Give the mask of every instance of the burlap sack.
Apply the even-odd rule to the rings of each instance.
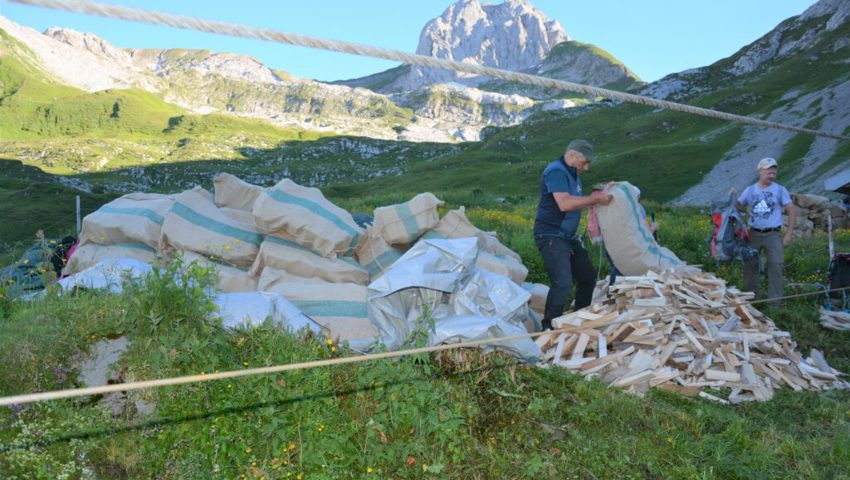
[[[269,236],[263,242],[255,261],[250,269],[251,275],[260,275],[264,269],[269,267],[278,270],[283,270],[289,273],[301,277],[315,277],[331,283],[353,283],[364,285],[369,282],[369,273],[351,257],[340,257],[332,259],[321,256],[311,250],[291,241]]]
[[[405,203],[376,208],[374,212],[374,222],[373,227],[388,244],[395,245],[408,245],[416,241],[423,233],[436,227],[440,221],[438,207],[444,203],[431,193],[422,193]]]
[[[374,339],[377,335],[368,317],[367,308],[367,290],[365,286],[349,283],[329,283],[316,278],[303,278],[270,268],[266,268],[261,275],[259,285],[260,290],[279,293],[308,316],[328,330],[332,338],[349,341]]]
[[[548,286],[543,284],[529,283],[527,282],[522,284],[523,288],[531,293],[532,296],[530,302],[530,306],[533,311],[539,313],[545,313],[545,305],[549,290]]]
[[[174,250],[186,250],[220,259],[226,263],[246,268],[251,266],[256,256],[263,238],[254,225],[237,219],[215,206],[213,202],[201,192],[191,189],[176,196],[174,205],[165,216],[160,243],[161,256],[167,256]]]
[[[672,268],[684,267],[685,263],[679,259],[672,251],[658,245],[653,236],[648,223],[638,201],[639,190],[627,182],[613,182],[606,187],[606,191],[613,196],[613,201],[608,206],[598,205],[596,212],[606,250],[617,267],[623,275],[632,276],[645,275],[649,269],[659,272]]]
[[[80,244],[96,243],[103,245],[108,245],[120,243],[141,243],[154,248],[158,246],[165,214],[174,204],[173,196],[157,194],[133,193],[123,196],[104,205],[83,219],[80,236]]]
[[[503,255],[511,257],[521,262],[521,256],[501,243],[494,234],[482,231],[473,225],[466,217],[464,206],[458,209],[450,211],[442,218],[437,226],[432,230],[424,234],[423,238],[430,239],[434,238],[443,239],[448,239],[470,237],[477,237],[479,249],[486,251],[494,255]]]
[[[485,270],[508,277],[516,283],[522,285],[528,274],[528,269],[519,261],[511,256],[503,255],[495,255],[487,251],[480,250],[476,262],[476,266]]]
[[[251,212],[256,199],[262,192],[264,188],[246,182],[233,175],[226,173],[220,173],[213,181],[215,195],[214,200],[215,204],[220,207],[226,207]]]
[[[379,277],[397,260],[403,255],[405,248],[392,246],[378,233],[369,227],[358,247],[355,255],[359,264],[363,266],[369,274],[370,280],[374,280]]]
[[[336,206],[326,199],[319,189],[300,186],[288,179],[284,179],[273,187],[266,189],[257,199],[253,207],[255,223],[259,230],[266,234],[292,240],[301,245],[311,249],[323,256],[331,258],[337,255],[351,256],[365,231],[356,224],[350,213]]]
[[[63,275],[71,275],[77,273],[108,259],[129,258],[149,263],[153,263],[157,257],[155,249],[143,243],[123,243],[112,245],[101,245],[93,243],[86,243],[88,244],[78,246],[69,260],[63,269]]]
[[[216,286],[217,290],[228,293],[233,292],[239,292],[256,291],[258,288],[258,278],[250,274],[247,270],[212,259],[190,251],[182,251],[185,266],[195,262],[204,266],[210,265],[215,268],[217,277]]]

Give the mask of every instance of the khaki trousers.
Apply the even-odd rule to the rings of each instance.
[[[784,290],[783,260],[784,250],[781,231],[761,232],[750,230],[750,245],[758,251],[765,250],[767,258],[768,292],[767,299],[775,299],[783,296]],[[744,289],[755,293],[759,297],[759,256],[744,262]],[[770,306],[778,306],[779,302],[770,302]]]

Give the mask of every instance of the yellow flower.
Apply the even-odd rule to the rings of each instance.
[[[245,449],[245,453],[249,453],[247,454],[251,453],[252,449],[249,447]]]
[[[334,345],[331,349],[332,352],[336,352],[337,349]]]
[[[257,463],[256,465],[256,462],[251,462],[251,466],[254,467],[256,467]]]
[[[333,340],[329,338],[330,339],[327,339],[328,346],[329,345],[333,345]]]
[[[246,367],[248,366],[248,362],[246,361],[241,362],[244,364],[242,365]]]
[[[296,448],[296,444],[294,443],[290,443],[288,447],[288,450],[294,450]]]
[[[367,467],[367,473],[371,473],[373,472],[373,468],[370,466],[371,467]]]
[[[296,480],[300,480],[302,479],[302,475],[300,474],[299,473],[296,477]]]

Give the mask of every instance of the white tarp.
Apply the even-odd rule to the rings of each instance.
[[[93,266],[75,274],[62,278],[57,282],[64,291],[69,291],[76,288],[87,289],[107,289],[113,292],[122,292],[124,281],[131,278],[142,278],[151,273],[153,267],[149,263],[130,258],[115,258],[102,261]]]
[[[433,345],[455,343],[478,340],[493,339],[524,334],[528,333],[524,326],[507,322],[498,318],[490,318],[471,315],[461,315],[444,318],[436,321],[434,330],[429,337],[429,343]],[[541,353],[539,346],[528,338],[522,338],[480,346],[486,350],[500,350],[508,352],[528,362],[534,362],[539,360]]]
[[[216,296],[215,303],[219,309],[217,314],[222,320],[224,326],[230,328],[259,326],[269,319],[273,325],[293,333],[305,328],[317,334],[322,333],[321,327],[297,308],[280,294],[269,292],[255,292],[222,293]]]
[[[501,332],[509,330],[527,332],[524,326],[526,307],[530,294],[510,279],[475,267],[478,250],[478,238],[469,238],[420,240],[380,277],[369,285],[369,317],[379,334],[379,339],[391,349],[400,348],[416,329],[429,328],[429,321],[433,320],[435,329],[431,333],[432,344],[441,343],[433,339],[452,339],[495,338]],[[527,337],[512,344],[509,350],[526,359],[539,357],[539,347]],[[500,323],[514,326],[520,330],[505,329]],[[466,330],[463,322],[470,323]]]

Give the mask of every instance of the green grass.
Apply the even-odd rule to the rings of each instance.
[[[543,370],[522,366],[503,356],[467,351],[458,356],[414,356],[402,359],[172,387],[142,392],[141,397],[157,405],[154,418],[139,417],[131,406],[116,418],[92,401],[57,401],[16,410],[0,409],[0,474],[7,478],[53,478],[68,471],[68,478],[297,478],[636,478],[845,478],[850,464],[850,398],[848,392],[797,393],[781,389],[771,402],[726,406],[655,391],[641,399],[555,368]],[[125,334],[132,342],[118,367],[124,381],[332,358],[337,355],[322,338],[285,334],[271,327],[226,332],[206,315],[210,307],[198,292],[210,280],[202,270],[182,275],[176,269],[119,295],[92,293],[47,297],[43,302],[0,302],[0,395],[74,387],[72,360],[98,340]],[[528,234],[532,202],[494,207],[486,192],[457,200],[470,205],[468,216],[481,228],[494,230],[523,256],[535,282],[544,278]],[[821,349],[834,367],[850,371],[850,334],[823,331],[815,320],[819,297],[790,302],[781,310],[768,312],[780,328],[789,330],[805,355],[812,346]],[[660,240],[690,262],[706,262],[702,245],[708,229],[707,217],[693,209],[677,209],[648,204],[661,221]],[[824,236],[791,245],[787,258],[799,259],[788,270],[789,281],[806,281],[821,275],[826,255],[806,255],[825,246]],[[732,282],[740,282],[740,267],[705,265]],[[350,206],[364,209],[392,198],[391,194],[350,200]],[[837,240],[850,244],[845,232]]]

